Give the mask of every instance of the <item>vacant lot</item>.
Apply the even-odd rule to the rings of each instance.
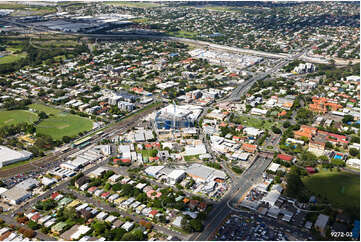
[[[9,111],[0,111],[0,127],[9,125],[23,123],[23,122],[32,123],[38,120],[38,116],[35,114],[29,111],[23,110],[13,110]]]
[[[303,181],[307,188],[311,191],[318,195],[320,194],[322,197],[326,197],[330,203],[334,206],[338,208],[347,208],[351,209],[360,207],[360,179],[359,175],[344,172],[328,171],[320,171],[322,172],[304,178]]]
[[[272,126],[275,125],[278,127],[279,127],[279,123],[274,123],[270,121],[266,120],[264,120],[248,116],[235,116],[233,120],[235,122],[243,125],[260,129],[271,129]]]

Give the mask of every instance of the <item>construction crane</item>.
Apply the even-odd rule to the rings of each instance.
[[[175,136],[176,122],[176,104],[174,100],[173,101],[174,110],[173,117],[173,128],[172,133],[173,141],[175,140]]]

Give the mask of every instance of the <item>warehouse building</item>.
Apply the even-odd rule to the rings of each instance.
[[[6,191],[1,194],[2,197],[11,204],[15,205],[20,203],[31,197],[31,193],[27,191],[24,189],[16,187],[13,187],[13,188]]]
[[[20,151],[18,151],[8,148],[4,146],[0,146],[0,168],[7,165],[21,161],[27,160],[28,159],[32,157],[32,153],[24,150]]]

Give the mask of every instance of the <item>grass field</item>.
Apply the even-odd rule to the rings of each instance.
[[[70,136],[68,137],[76,136],[80,132],[88,131],[92,129],[94,123],[90,119],[84,118],[76,115],[65,113],[58,109],[48,106],[41,104],[32,104],[27,107],[35,110],[44,112],[50,116],[50,117],[42,121],[37,125],[36,129],[37,133],[50,135],[53,139],[58,140],[65,136]]]
[[[50,135],[53,139],[58,140],[65,136],[70,136],[68,137],[76,136],[80,132],[88,131],[92,129],[94,123],[89,119],[70,114],[65,114],[61,113],[54,116],[44,120],[39,123],[36,128],[36,131],[41,134],[45,134]]]
[[[266,120],[259,119],[247,116],[236,116],[234,119],[234,121],[241,124],[245,126],[248,126],[260,129],[271,129],[272,126],[275,125],[278,127],[280,126],[279,123],[274,123],[270,121]]]
[[[0,111],[0,127],[2,126],[15,124],[24,123],[22,122],[32,123],[38,120],[38,116],[35,114],[29,111],[23,110],[12,110],[10,111]]]
[[[331,171],[324,171],[321,169],[320,173],[319,173],[303,178],[304,183],[308,189],[316,194],[316,195],[321,194],[321,196],[326,196],[328,200],[334,207],[341,208],[347,208],[351,209],[360,207],[360,179],[359,175],[343,172]]]
[[[15,62],[21,59],[26,57],[27,55],[27,54],[23,52],[18,54],[13,54],[6,56],[0,58],[0,64],[5,64]]]
[[[188,156],[184,156],[184,160],[187,162],[192,162],[199,161],[199,155],[190,155]]]
[[[32,109],[40,112],[42,111],[46,113],[48,115],[52,114],[55,115],[61,113],[61,110],[54,108],[52,108],[52,107],[41,104],[31,104],[27,106]]]

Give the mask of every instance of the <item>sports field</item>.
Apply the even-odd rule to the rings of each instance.
[[[0,127],[2,126],[22,123],[26,122],[28,123],[32,123],[38,120],[38,116],[36,114],[29,111],[23,110],[12,110],[10,111],[0,111]]]
[[[304,178],[303,177],[303,181],[306,187],[317,195],[319,194],[323,197],[327,197],[328,201],[335,207],[340,208],[347,208],[351,209],[360,207],[360,179],[359,175],[349,173],[345,172],[329,171],[323,171],[321,168],[321,172]]]
[[[48,106],[41,104],[31,104],[27,106],[29,107],[29,108],[40,112],[44,112],[48,115],[52,115],[51,114],[55,115],[61,113],[61,110]]]
[[[50,117],[42,121],[37,125],[36,130],[39,134],[45,134],[49,135],[56,140],[60,140],[64,136],[70,136],[68,137],[76,136],[80,132],[88,131],[92,129],[94,123],[89,119],[81,117],[71,114],[60,113]]]
[[[63,136],[70,136],[68,137],[76,136],[80,132],[91,130],[93,126],[93,122],[89,119],[85,118],[75,115],[62,112],[62,110],[45,105],[41,104],[32,104],[28,106],[28,107],[34,110],[39,111],[45,112],[50,117],[44,120],[43,120],[37,125],[36,130],[38,133],[43,134],[50,135],[53,139],[58,140],[62,139]]]

